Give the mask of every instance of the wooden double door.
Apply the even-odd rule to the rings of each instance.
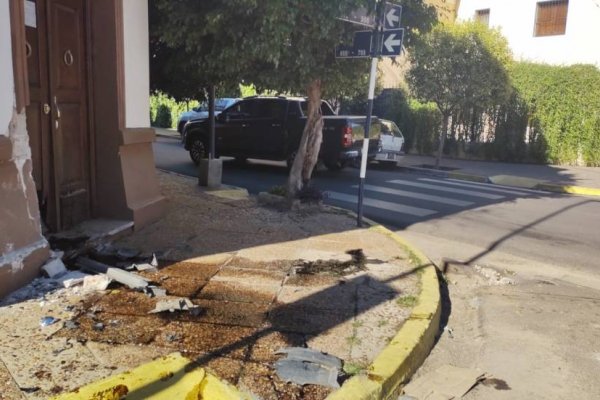
[[[39,200],[42,219],[49,230],[55,231],[67,229],[89,217],[91,196],[90,127],[88,106],[89,76],[86,0],[25,0],[26,50],[30,95],[30,103],[26,110],[28,131],[32,153],[33,173]]]

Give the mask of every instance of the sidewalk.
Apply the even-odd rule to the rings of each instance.
[[[335,390],[324,385],[290,383],[280,377],[275,364],[281,357],[276,351],[288,347],[305,347],[339,357],[343,363],[339,383],[365,380],[370,387],[384,384],[392,388],[418,366],[430,348],[439,323],[439,292],[435,273],[417,254],[407,250],[392,235],[381,229],[356,229],[355,220],[339,210],[326,208],[320,212],[282,212],[257,206],[255,198],[221,198],[199,190],[195,179],[159,172],[162,191],[169,200],[167,215],[160,221],[103,247],[102,254],[119,249],[134,256],[137,264],[158,255],[159,270],[136,273],[162,288],[168,295],[152,297],[113,282],[107,289],[85,294],[81,287],[60,290],[52,279],[41,279],[0,302],[0,399],[41,399],[64,393],[177,351],[193,361],[193,368],[202,368],[245,393],[264,399],[323,399]],[[175,300],[178,311],[151,313],[167,300]],[[404,351],[412,364],[399,372],[397,365]],[[414,336],[408,341],[398,337],[410,325]],[[394,356],[378,363],[378,355],[392,348]],[[39,326],[43,317],[53,318],[48,326]],[[159,380],[170,379],[178,373],[163,373]],[[367,368],[377,381],[366,377]],[[414,328],[424,326],[429,333]],[[336,371],[333,386],[338,384]]]
[[[177,130],[173,129],[162,128],[156,127],[152,127],[154,130],[156,135],[162,137],[172,138],[176,139],[181,140],[181,136],[179,132]]]
[[[512,186],[523,186],[533,188],[540,184],[548,184],[560,186],[574,186],[600,189],[600,167],[580,167],[545,165],[523,164],[449,159],[443,158],[442,167],[453,168],[448,175],[454,173],[483,178],[494,183]],[[406,155],[398,165],[402,167],[419,170],[424,165],[435,165],[435,157],[414,155]]]

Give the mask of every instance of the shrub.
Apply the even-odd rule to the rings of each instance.
[[[158,127],[165,128],[171,128],[173,124],[172,121],[173,121],[170,108],[165,104],[160,104],[158,107],[157,113],[154,125]]]

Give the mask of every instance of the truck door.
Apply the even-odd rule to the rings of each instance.
[[[261,99],[256,101],[257,106],[252,117],[246,121],[244,128],[246,139],[249,140],[252,154],[258,158],[277,159],[281,159],[285,158],[285,120],[287,101],[283,99]]]
[[[252,115],[254,106],[253,102],[249,100],[239,102],[233,106],[225,110],[217,117],[216,130],[216,140],[217,154],[228,155],[234,155],[243,154],[248,151],[248,147],[249,143],[243,129]]]

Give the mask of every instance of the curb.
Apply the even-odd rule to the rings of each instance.
[[[250,400],[249,396],[243,394],[232,386],[221,381],[201,368],[196,368],[192,361],[184,357],[179,353],[174,353],[142,365],[129,371],[97,381],[68,393],[51,398],[51,400],[79,400],[83,399],[106,400],[120,399],[124,396],[133,399],[208,399],[231,400]]]
[[[412,311],[411,315],[398,332],[387,347],[379,354],[368,368],[366,375],[355,376],[344,383],[341,388],[327,397],[328,400],[377,400],[390,399],[398,395],[400,385],[406,382],[423,363],[433,346],[439,331],[441,315],[441,298],[436,267],[422,252],[411,245],[395,233],[380,225],[374,225],[371,229],[389,237],[409,253],[411,260],[421,272],[421,282],[422,288],[417,305]]]
[[[410,173],[421,173],[425,175],[441,178],[447,178],[473,182],[493,184],[518,188],[523,188],[563,194],[579,195],[588,196],[600,197],[600,188],[595,188],[579,186],[566,185],[562,185],[539,181],[535,184],[520,184],[500,183],[495,181],[495,176],[486,176],[458,173],[460,172],[439,171],[423,168],[407,166],[399,166],[398,168],[406,171]],[[535,179],[516,176],[505,176],[529,181],[535,181]]]
[[[577,186],[564,185],[560,185],[545,183],[541,183],[536,185],[536,189],[551,192],[566,194],[600,197],[600,189],[596,188],[585,187]]]

